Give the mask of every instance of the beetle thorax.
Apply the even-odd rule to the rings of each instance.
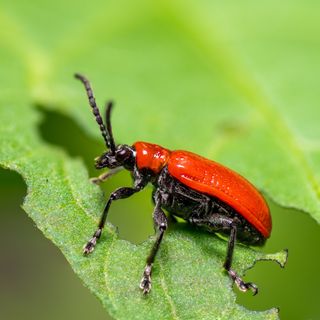
[[[136,162],[138,169],[147,169],[151,170],[154,174],[158,174],[167,163],[170,155],[170,151],[158,145],[144,142],[137,142],[133,145],[136,151]]]

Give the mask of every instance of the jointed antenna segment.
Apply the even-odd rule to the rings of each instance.
[[[115,144],[112,131],[111,120],[111,111],[113,106],[113,102],[112,101],[108,101],[106,105],[106,121],[107,131],[109,135],[110,148],[111,150],[115,150]]]
[[[114,152],[115,150],[115,144],[112,135],[110,119],[110,114],[112,106],[112,102],[109,102],[107,112],[108,117],[107,118],[107,125],[108,131],[106,128],[103,122],[103,120],[100,114],[100,112],[95,100],[91,86],[89,80],[85,77],[79,74],[75,74],[75,78],[79,79],[84,85],[88,97],[89,103],[92,108],[92,111],[98,124],[100,128],[101,133],[106,143],[106,146],[111,149],[110,150]]]

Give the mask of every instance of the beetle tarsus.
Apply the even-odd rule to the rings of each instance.
[[[94,250],[97,243],[97,241],[100,237],[102,232],[102,229],[98,229],[94,234],[93,236],[87,243],[84,247],[83,250],[83,254],[86,255],[90,254]]]
[[[95,238],[94,236],[93,239],[92,237],[84,247],[83,250],[83,254],[86,255],[90,254],[94,250],[97,240],[96,236]]]
[[[140,288],[143,292],[144,295],[148,294],[150,292],[151,288],[151,277],[152,265],[146,265],[144,272],[143,277],[140,283]]]
[[[257,285],[256,285],[253,283],[246,283],[247,286],[252,290],[253,294],[254,297],[256,294],[258,294],[259,291]]]
[[[247,283],[242,280],[241,277],[238,276],[236,272],[231,269],[228,271],[229,275],[234,282],[236,284],[240,291],[245,292],[250,289],[253,293],[253,297],[254,296],[258,293],[258,288],[254,283],[248,282]]]
[[[122,167],[117,167],[119,168],[112,169],[102,174],[97,177],[90,178],[90,181],[93,183],[98,185],[104,182],[109,179],[109,178],[123,169]]]
[[[253,293],[253,297],[254,296],[258,293],[258,288],[255,284],[250,282],[246,283],[240,278],[238,278],[238,281],[235,281],[236,284],[241,291],[245,292],[250,289]]]

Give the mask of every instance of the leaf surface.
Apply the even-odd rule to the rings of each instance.
[[[71,158],[58,148],[47,145],[39,136],[37,126],[40,120],[35,104],[56,110],[76,120],[85,131],[100,140],[100,135],[90,113],[82,87],[70,77],[75,72],[82,72],[91,79],[100,105],[109,97],[118,102],[113,117],[115,138],[119,142],[132,143],[136,140],[147,140],[174,149],[187,149],[224,163],[244,175],[279,204],[309,212],[315,220],[320,221],[319,132],[318,91],[314,84],[319,82],[318,43],[314,43],[320,26],[315,13],[318,2],[309,7],[298,1],[246,3],[201,1],[165,1],[155,4],[145,1],[94,1],[89,2],[37,1],[32,6],[16,1],[0,5],[1,70],[0,117],[0,164],[21,174],[27,183],[28,193],[24,208],[48,238],[60,247],[73,268],[115,317],[158,318],[218,317],[222,319],[277,318],[277,311],[251,312],[237,305],[228,278],[221,269],[226,244],[223,240],[177,226],[168,233],[155,265],[153,293],[145,300],[137,288],[152,239],[138,246],[119,240],[114,228],[109,225],[94,255],[85,260],[80,254],[82,246],[94,229],[105,199],[99,188],[89,183],[87,171],[82,162]],[[235,268],[242,272],[264,255],[240,246],[235,259]]]

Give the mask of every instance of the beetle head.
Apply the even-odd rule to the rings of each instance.
[[[113,169],[119,167],[123,167],[129,170],[132,170],[134,165],[135,159],[135,152],[133,148],[127,145],[119,145],[117,146],[116,147],[115,152],[110,151],[104,152],[101,156],[96,158],[95,161],[95,166],[97,169],[101,169],[106,167],[110,169]]]
[[[127,145],[116,145],[113,136],[111,122],[111,112],[113,105],[112,101],[107,102],[106,107],[106,127],[101,116],[93,94],[93,91],[88,80],[83,76],[79,74],[75,74],[75,77],[81,81],[84,84],[88,98],[90,106],[92,107],[92,111],[98,124],[100,128],[101,133],[104,139],[106,146],[109,150],[101,155],[95,159],[95,166],[98,170],[106,167],[112,169],[119,167],[123,167],[130,170],[133,169],[135,156],[135,152],[133,148]]]

